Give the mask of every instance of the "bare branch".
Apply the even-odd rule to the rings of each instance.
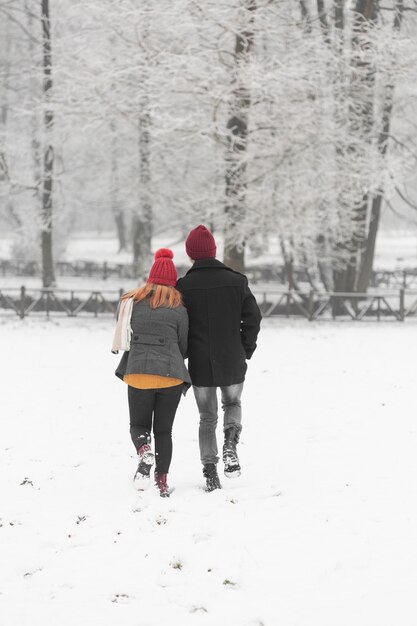
[[[412,209],[417,211],[417,204],[414,204],[411,200],[407,198],[403,192],[402,192],[398,186],[396,186],[395,189],[398,194],[403,201]]]

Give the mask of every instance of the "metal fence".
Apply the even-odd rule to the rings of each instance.
[[[115,316],[122,290],[94,291],[82,289],[77,290],[57,289],[36,289],[23,287],[0,289],[0,313],[19,316],[21,318],[38,315],[49,317],[53,315],[61,315],[69,317],[76,317],[83,314],[94,317],[106,315]]]
[[[312,321],[323,319],[333,320],[344,319],[359,321],[365,319],[379,321],[383,320],[404,321],[408,318],[417,317],[417,291],[407,290],[402,288],[397,291],[392,290],[383,292],[363,293],[321,292],[313,290],[305,292],[291,290],[279,293],[273,293],[265,291],[256,293],[257,301],[265,317],[278,316],[289,317],[302,317]]]
[[[402,288],[398,290],[382,291],[371,293],[330,293],[313,290],[307,291],[267,290],[259,291],[254,287],[253,291],[264,317],[304,318],[310,321],[323,320],[383,320],[404,321],[408,318],[417,318],[417,291]],[[92,317],[115,316],[122,290],[51,289],[29,288],[23,286],[19,288],[0,288],[0,315],[24,318],[30,316],[47,317],[53,316],[76,317],[83,316]]]

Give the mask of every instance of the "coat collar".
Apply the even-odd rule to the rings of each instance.
[[[191,271],[195,271],[201,269],[207,269],[218,268],[225,269],[230,271],[234,271],[215,258],[209,258],[207,259],[201,259],[194,261],[193,265],[187,272],[188,275]]]

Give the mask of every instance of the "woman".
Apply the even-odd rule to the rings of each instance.
[[[160,249],[155,254],[155,260],[145,285],[122,296],[120,312],[128,302],[132,304],[130,324],[131,325],[130,348],[124,353],[115,374],[128,385],[128,398],[130,417],[130,434],[139,458],[138,466],[134,478],[135,486],[142,490],[149,482],[150,470],[156,458],[155,475],[155,483],[162,497],[170,496],[167,480],[172,454],[172,427],[176,412],[182,393],[186,393],[191,381],[184,363],[187,351],[188,317],[179,292],[175,288],[178,273],[172,260],[174,254],[168,249]],[[155,443],[155,457],[151,449],[151,436],[152,426]],[[124,324],[119,315],[118,325]]]

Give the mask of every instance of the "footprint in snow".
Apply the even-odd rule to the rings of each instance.
[[[190,613],[196,613],[200,612],[204,613],[208,613],[208,610],[203,606],[194,606],[190,608]]]
[[[33,487],[34,486],[32,480],[31,480],[27,477],[25,477],[23,481],[19,484],[21,485],[19,486],[28,485]]]
[[[30,577],[37,573],[42,571],[44,569],[40,567],[40,568],[35,569],[35,570],[24,573],[23,577],[25,578]]]
[[[115,595],[111,601],[114,603],[122,603],[126,604],[129,602],[130,598],[128,594],[115,594]]]

